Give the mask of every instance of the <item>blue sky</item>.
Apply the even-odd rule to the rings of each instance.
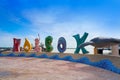
[[[21,46],[23,46],[24,40],[24,38],[28,38],[31,42],[33,44],[34,44],[34,40],[37,36],[39,32],[41,40],[44,44],[45,37],[50,35],[54,38],[53,42],[54,50],[56,51],[57,44],[58,38],[62,36],[66,39],[68,48],[69,47],[76,47],[76,43],[74,38],[72,36],[76,34],[80,34],[82,36],[84,32],[88,32],[90,34],[89,35],[86,41],[88,41],[93,38],[99,36],[120,38],[120,1],[118,0],[0,0],[0,35],[1,33],[0,40],[0,47],[7,46],[13,46],[13,42],[12,38],[14,37],[22,39]],[[89,49],[92,48],[88,46],[87,48]]]

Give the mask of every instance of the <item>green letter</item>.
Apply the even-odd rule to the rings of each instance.
[[[46,50],[47,52],[51,52],[53,49],[52,45],[51,44],[53,39],[52,36],[48,36],[47,38],[46,36],[45,42]]]
[[[80,49],[80,48],[78,48],[79,45],[83,43],[84,43],[84,42],[86,39],[88,35],[89,34],[85,32],[83,36],[82,37],[81,39],[79,35],[79,34],[74,35],[73,37],[76,39],[77,45],[76,49],[74,53],[77,54],[79,53]],[[82,52],[83,52],[83,54],[89,53],[85,48],[81,48]]]

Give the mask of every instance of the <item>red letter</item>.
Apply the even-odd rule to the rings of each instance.
[[[13,46],[13,51],[16,52],[20,52],[20,47],[21,39],[19,39],[13,38],[14,45]]]

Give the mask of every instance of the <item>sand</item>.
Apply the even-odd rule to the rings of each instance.
[[[15,58],[9,57],[0,57],[0,80],[118,80],[120,79],[120,75],[103,69],[98,68],[83,64],[70,62],[68,61],[55,60],[49,59],[43,59],[33,58],[29,58],[13,57]]]

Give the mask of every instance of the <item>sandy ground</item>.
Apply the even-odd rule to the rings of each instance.
[[[30,58],[22,58],[18,57],[16,58],[4,57],[0,57],[0,80],[120,80],[120,75],[109,71],[98,68],[83,64],[78,63],[74,63],[66,61],[55,60],[47,59]]]

